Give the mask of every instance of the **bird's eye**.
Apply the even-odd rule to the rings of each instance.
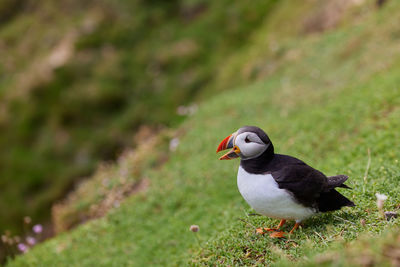
[[[248,138],[247,136],[245,139],[245,143],[250,143],[251,142]]]

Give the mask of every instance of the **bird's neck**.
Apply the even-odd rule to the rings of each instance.
[[[255,158],[244,160],[242,159],[240,163],[241,167],[249,173],[258,174],[264,173],[268,172],[268,163],[271,162],[274,156],[274,148],[272,144],[270,144],[268,148],[259,156]]]

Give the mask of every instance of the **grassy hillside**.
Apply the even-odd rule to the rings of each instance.
[[[192,1],[92,1],[66,0],[56,1],[9,0],[0,2],[0,123],[0,185],[2,189],[0,196],[0,231],[20,229],[23,216],[30,215],[35,222],[48,219],[51,204],[70,190],[75,182],[92,173],[99,161],[116,159],[126,147],[135,146],[134,136],[140,126],[145,125],[157,130],[159,125],[170,126],[179,124],[183,118],[175,113],[178,106],[189,104],[197,98],[199,93],[213,84],[215,72],[224,65],[224,59],[247,44],[247,39],[269,13],[275,1],[254,1],[250,4],[241,2],[196,0]],[[13,211],[7,208],[10,202],[14,204]]]
[[[35,247],[25,255],[16,258],[8,266],[86,266],[209,265],[260,265],[265,264],[288,265],[295,261],[300,264],[336,263],[341,266],[362,264],[353,254],[362,260],[367,253],[378,264],[387,264],[393,259],[382,248],[395,247],[393,233],[398,233],[399,218],[386,222],[377,211],[375,193],[385,193],[388,197],[385,210],[397,210],[400,202],[400,175],[399,162],[400,152],[397,143],[400,138],[400,91],[399,16],[400,3],[391,0],[379,10],[372,1],[359,2],[343,11],[337,21],[321,29],[326,7],[312,1],[297,6],[291,1],[282,1],[260,29],[251,37],[251,44],[226,59],[226,67],[218,73],[217,81],[244,85],[204,101],[195,115],[186,121],[177,131],[184,133],[176,151],[170,153],[168,162],[159,169],[149,168],[142,170],[139,179],[149,179],[149,187],[132,195],[119,206],[115,206],[105,217],[91,221]],[[354,190],[340,190],[358,206],[309,219],[302,228],[287,240],[272,240],[267,236],[255,235],[255,227],[275,225],[277,220],[246,215],[252,211],[238,193],[236,186],[237,161],[220,162],[215,154],[216,147],[222,139],[243,125],[257,125],[266,130],[275,146],[277,152],[296,156],[328,175],[343,173],[350,176],[348,183]],[[133,161],[127,157],[105,174],[113,181],[120,178],[126,165]],[[198,233],[189,232],[192,223],[201,226]],[[136,179],[135,174],[129,173],[125,179]],[[310,27],[315,19],[317,27]],[[344,254],[341,250],[351,248]],[[378,241],[363,241],[372,238]],[[255,80],[254,84],[243,86]],[[99,188],[102,179],[97,180]]]

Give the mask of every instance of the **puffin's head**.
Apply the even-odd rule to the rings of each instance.
[[[217,149],[217,153],[223,150],[231,148],[231,150],[221,157],[220,156],[220,160],[227,160],[235,158],[240,157],[244,160],[255,158],[263,154],[270,146],[273,149],[272,143],[266,133],[261,129],[257,127],[253,126],[244,126],[235,132],[224,139],[220,144]]]

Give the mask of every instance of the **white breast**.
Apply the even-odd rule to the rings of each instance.
[[[284,189],[280,189],[271,174],[251,174],[247,172],[240,166],[239,168],[237,180],[238,188],[241,194],[246,201],[256,212],[269,217],[280,219],[292,219],[298,221],[305,219],[315,214],[315,210],[311,208],[308,208],[296,202],[291,194]]]

